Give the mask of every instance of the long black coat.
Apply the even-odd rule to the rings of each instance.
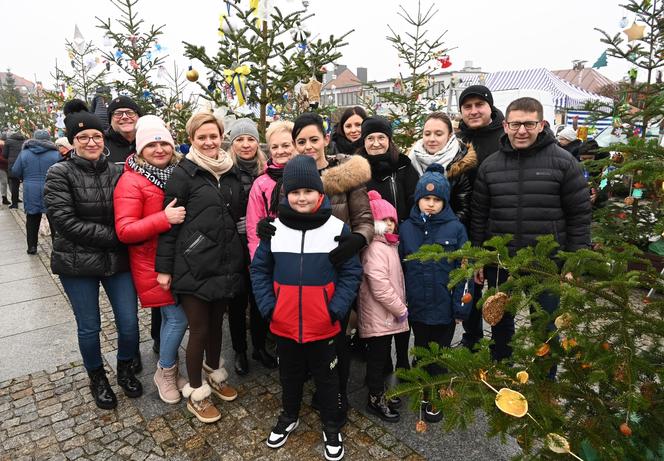
[[[19,155],[22,149],[23,143],[27,140],[21,133],[17,132],[10,135],[5,142],[5,144],[2,155],[7,159],[8,163],[8,172],[10,177],[12,177],[11,171],[15,162]]]
[[[235,223],[225,199],[221,192],[219,183],[213,175],[186,158],[178,164],[166,185],[164,206],[176,198],[178,206],[184,206],[186,210],[186,218],[182,224],[172,226],[171,230],[159,236],[156,260],[156,272],[172,274],[171,286],[174,293],[194,295],[205,301],[220,300],[233,297],[245,290],[243,273],[245,264],[243,250]]]
[[[380,193],[381,197],[391,203],[396,208],[399,221],[401,222],[408,218],[411,209],[413,205],[413,196],[419,177],[418,173],[412,165],[410,160],[406,155],[400,154],[396,162],[392,162],[387,159],[387,154],[373,156],[365,154],[360,154],[369,161],[371,168],[371,178],[366,184],[367,190],[374,190]]]
[[[472,203],[471,238],[474,245],[480,245],[486,240],[496,235],[512,234],[514,238],[510,244],[510,251],[536,244],[537,236],[553,234],[562,250],[571,251],[590,246],[591,207],[589,190],[580,165],[573,156],[558,146],[552,135],[547,131],[540,133],[534,145],[527,149],[519,150],[513,149],[506,135],[501,140],[501,149],[490,156],[480,165],[474,187]]]
[[[113,192],[121,173],[120,167],[111,163],[103,156],[95,163],[73,154],[69,160],[60,162],[52,166],[47,173],[44,191],[44,200],[51,223],[54,241],[51,257],[51,267],[54,274],[73,276],[109,276],[129,270],[127,248],[118,240],[115,230]]]

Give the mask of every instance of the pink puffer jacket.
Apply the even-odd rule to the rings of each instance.
[[[256,233],[258,222],[269,215],[273,218],[277,216],[269,213],[269,209],[272,193],[276,183],[267,173],[267,169],[283,169],[285,165],[275,165],[270,162],[266,167],[265,172],[255,180],[249,193],[246,217],[246,228],[247,232],[248,246],[250,257],[252,260],[260,241]]]
[[[407,320],[399,323],[398,318],[407,312],[404,277],[398,252],[397,244],[388,243],[383,235],[375,234],[372,242],[361,256],[364,273],[358,296],[358,330],[361,338],[383,336],[407,331],[409,327]]]

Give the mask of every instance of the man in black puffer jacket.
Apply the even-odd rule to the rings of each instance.
[[[21,152],[23,144],[26,140],[26,138],[21,132],[15,132],[9,136],[5,142],[3,153],[8,162],[8,173],[11,198],[11,204],[9,208],[17,209],[20,202],[19,196],[20,182],[20,178],[13,176],[11,173],[13,166],[17,159],[20,152]]]
[[[496,235],[512,234],[514,238],[508,247],[512,253],[523,247],[535,245],[537,237],[550,234],[554,235],[562,250],[573,251],[590,246],[591,207],[589,190],[580,165],[573,156],[560,147],[550,131],[544,129],[542,104],[538,101],[528,97],[514,100],[506,110],[505,134],[500,141],[500,150],[487,158],[479,168],[474,187],[470,235],[473,245],[481,246],[484,241]],[[495,343],[492,347],[493,357],[497,360],[511,356],[511,349],[508,344],[514,333],[514,317],[506,313],[500,323],[492,328],[492,336]],[[496,267],[487,267],[485,273],[479,271],[475,280],[482,284],[485,276],[491,284],[504,282],[508,275],[502,270],[498,275]],[[558,297],[544,293],[539,301],[550,314],[558,308]]]
[[[477,159],[477,166],[467,172],[471,186],[474,183],[477,169],[485,159],[499,149],[499,141],[504,132],[503,125],[504,117],[501,111],[494,107],[492,92],[484,85],[471,85],[462,92],[459,98],[459,107],[462,117],[459,127],[460,131],[458,136],[463,143],[474,149]],[[474,288],[473,305],[469,318],[463,322],[464,333],[462,340],[463,345],[472,350],[477,342],[483,337],[483,327],[481,311],[477,309],[477,302],[482,296],[483,285],[475,284]],[[462,221],[467,226],[473,211],[469,205],[469,212]],[[472,201],[472,194],[469,195],[468,202]]]

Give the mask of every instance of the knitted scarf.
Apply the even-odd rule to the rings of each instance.
[[[250,173],[253,178],[257,177],[261,172],[259,171],[258,156],[258,152],[253,159],[247,160],[242,158],[238,155],[235,155],[235,160],[237,164],[240,168],[242,170]]]
[[[191,146],[190,150],[186,157],[188,159],[203,169],[213,174],[216,179],[219,180],[219,178],[233,167],[233,163],[229,155],[220,148],[216,159],[208,157],[199,152],[194,146]]]
[[[271,179],[276,182],[271,194],[268,212],[271,215],[275,216],[278,212],[278,208],[280,200],[281,191],[283,184],[283,174],[285,165],[276,165],[271,158],[267,164],[266,172]]]
[[[162,169],[146,163],[143,167],[137,163],[135,158],[136,154],[133,154],[128,157],[127,162],[130,168],[144,177],[164,191],[166,183],[170,177],[176,166],[176,164],[170,164]]]
[[[442,165],[445,169],[455,157],[459,149],[459,142],[456,136],[452,135],[445,146],[439,151],[433,154],[429,154],[425,149],[423,145],[423,140],[420,140],[415,143],[409,156],[414,167],[419,174],[421,176],[429,165],[436,163]]]

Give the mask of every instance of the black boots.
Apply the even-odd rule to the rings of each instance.
[[[249,366],[247,357],[246,352],[236,352],[235,355],[234,367],[236,372],[239,376],[243,376],[248,374],[249,370]]]
[[[99,408],[108,410],[116,408],[117,404],[117,399],[107,379],[105,371],[103,367],[95,370],[87,371],[90,379],[90,390],[94,398],[96,404]]]
[[[277,359],[270,354],[264,349],[257,349],[253,351],[252,356],[253,359],[258,361],[265,367],[269,369],[274,369],[278,367]]]
[[[117,378],[118,384],[123,390],[126,396],[130,398],[136,398],[141,396],[143,392],[142,383],[136,378],[134,368],[133,360],[128,360],[124,361],[118,360],[117,365]]]
[[[2,204],[5,205],[9,205],[11,203],[7,198],[7,197],[3,195],[2,198]]]
[[[367,406],[368,411],[374,414],[383,420],[387,422],[395,423],[399,421],[400,415],[398,411],[390,407],[383,393],[377,395],[369,394]]]

